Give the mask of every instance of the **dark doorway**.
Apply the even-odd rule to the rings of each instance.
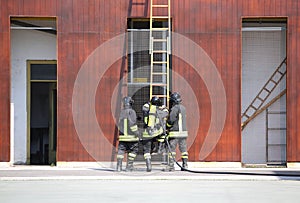
[[[31,62],[30,67],[30,111],[30,117],[29,121],[30,129],[30,164],[39,165],[49,165],[47,164],[56,165],[56,142],[57,138],[56,129],[57,128],[56,123],[57,96],[56,79],[56,64],[32,64]]]

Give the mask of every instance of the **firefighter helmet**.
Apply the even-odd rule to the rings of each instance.
[[[179,104],[182,100],[180,94],[177,92],[175,92],[171,94],[170,97],[170,103],[173,104]]]
[[[151,99],[151,101],[150,101],[152,105],[161,106],[162,104],[162,103],[159,97],[155,96],[154,95]]]
[[[123,98],[123,102],[124,106],[132,106],[134,102],[134,100],[130,97],[128,96]]]

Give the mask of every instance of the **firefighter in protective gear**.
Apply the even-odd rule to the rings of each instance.
[[[169,129],[169,133],[168,137],[171,150],[171,154],[169,154],[170,159],[169,166],[169,171],[174,171],[174,161],[171,157],[171,156],[175,157],[176,155],[176,148],[177,144],[179,145],[179,149],[181,153],[182,163],[182,168],[187,169],[188,156],[186,140],[187,140],[188,134],[186,123],[186,111],[185,107],[181,104],[182,100],[180,94],[176,92],[175,92],[170,95],[170,106],[171,108],[167,122],[167,128]]]
[[[166,129],[166,125],[169,113],[169,112],[168,108],[164,105],[163,105],[159,107],[158,108],[158,116],[159,118],[162,122],[163,130],[163,134],[162,134],[157,137],[158,147],[158,154],[161,154],[162,156],[162,164],[165,165],[168,163],[168,152],[167,147],[165,143],[166,135],[167,137]]]
[[[143,105],[142,109],[143,113],[144,121],[144,131],[142,135],[142,141],[144,153],[144,157],[146,162],[147,172],[149,172],[152,170],[151,159],[151,148],[153,140],[163,133],[163,129],[161,125],[161,121],[159,120],[158,113],[158,109],[160,105],[161,107],[161,100],[157,97],[155,96],[151,98],[151,101]]]
[[[122,161],[126,152],[128,153],[127,156],[127,162],[126,171],[132,171],[133,169],[133,164],[134,160],[137,155],[138,151],[139,139],[140,135],[137,124],[136,123],[136,114],[135,110],[131,109],[134,102],[131,97],[124,97],[123,100],[123,108],[120,113],[118,128],[119,128],[119,141],[117,157],[117,171],[121,171],[122,169]]]

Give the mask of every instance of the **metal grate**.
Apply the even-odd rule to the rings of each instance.
[[[127,78],[128,86],[128,95],[132,96],[135,101],[135,109],[140,117],[141,115],[141,106],[149,100],[150,96],[150,90],[151,60],[151,56],[149,53],[149,34],[150,30],[148,29],[149,25],[149,21],[136,21],[129,23],[128,36],[128,80]],[[154,55],[155,61],[165,61],[165,63],[159,62],[161,63],[154,64],[153,69],[155,72],[159,72],[161,73],[166,71],[166,53],[155,53]],[[157,74],[152,77],[154,83],[161,84],[166,83],[165,74]],[[164,95],[167,87],[159,86],[153,86],[152,94],[159,95]],[[154,43],[155,49],[158,50],[164,50],[167,42],[161,42],[159,43]],[[160,38],[167,34],[165,30],[163,35],[161,31],[153,33],[159,38]],[[164,26],[168,25],[164,22],[156,23],[155,26]],[[166,98],[163,102],[165,104],[167,103]]]

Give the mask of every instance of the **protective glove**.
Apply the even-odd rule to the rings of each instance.
[[[152,136],[154,133],[154,129],[150,127],[147,127],[147,131],[150,136]]]
[[[165,142],[169,140],[169,133],[167,132],[164,139]]]
[[[138,129],[135,133],[135,136],[138,137],[139,141],[142,141],[142,134]]]

